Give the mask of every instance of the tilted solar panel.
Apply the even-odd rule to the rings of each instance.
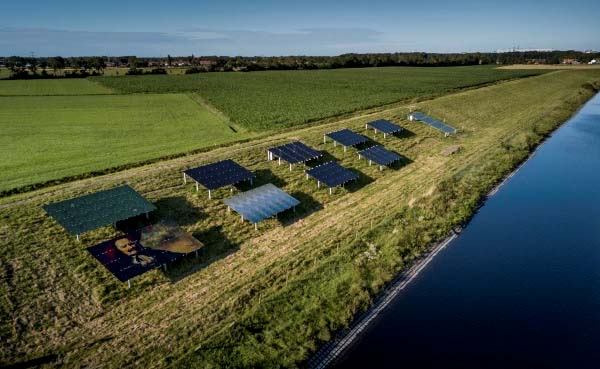
[[[264,185],[239,194],[224,200],[224,203],[243,217],[253,223],[257,223],[265,219],[276,215],[299,204],[299,201],[282,190],[272,184],[266,184]]]
[[[364,150],[358,152],[359,157],[363,157],[369,160],[374,162],[379,165],[383,166],[387,166],[396,161],[401,159],[401,156],[393,152],[386,149],[380,145],[376,145]]]
[[[403,128],[386,120],[382,119],[367,123],[367,126],[369,126],[377,131],[381,132],[385,134],[391,134],[399,132],[403,130]]]
[[[252,172],[230,159],[190,169],[184,171],[184,173],[209,190],[217,189],[228,185],[232,185],[244,181],[253,179],[255,176]]]
[[[350,146],[354,146],[368,141],[367,138],[348,129],[343,129],[338,131],[327,133],[326,136],[346,147]]]
[[[331,161],[326,163],[310,169],[305,171],[306,173],[319,181],[325,184],[329,187],[334,187],[348,182],[354,180],[358,179],[359,175],[354,172],[343,167],[336,162]]]
[[[299,141],[295,141],[287,144],[268,149],[268,152],[275,156],[284,160],[291,164],[303,162],[318,158],[322,156],[321,152],[310,147]]]
[[[145,199],[128,185],[122,186],[43,206],[44,210],[72,235],[78,235],[87,231],[115,223],[118,221],[134,217],[141,214],[148,213],[156,209],[156,207]]]
[[[412,118],[418,120],[439,130],[447,134],[453,134],[458,131],[454,128],[445,124],[436,119],[424,114],[420,112],[411,113]]]

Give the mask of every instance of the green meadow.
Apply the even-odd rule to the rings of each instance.
[[[208,109],[185,94],[131,94],[133,95],[0,97],[0,191],[111,168],[194,150],[199,148],[218,145],[248,137],[246,133],[232,131],[226,119]],[[63,82],[80,82],[94,84],[85,80],[67,81]],[[35,83],[47,81],[24,81]]]
[[[190,75],[166,75],[126,77],[94,77],[93,80],[121,93],[155,93],[193,91],[238,123],[252,130],[265,130],[294,126],[329,117],[410,99],[422,99],[439,95],[459,89],[507,79],[536,75],[544,72],[531,70],[502,70],[487,66],[468,66],[464,67],[400,67],[289,71],[273,71],[242,73],[209,73]]]
[[[0,97],[5,96],[43,96],[66,95],[89,95],[108,94],[112,93],[111,89],[86,79],[42,79],[38,80],[8,80],[0,81]]]

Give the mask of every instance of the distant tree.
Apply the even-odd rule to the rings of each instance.
[[[168,66],[171,67],[172,65],[172,56],[171,58],[170,54],[168,54],[167,59]]]
[[[130,56],[128,57],[128,61],[127,63],[130,69],[134,69],[137,68],[138,64],[138,61],[136,56]]]

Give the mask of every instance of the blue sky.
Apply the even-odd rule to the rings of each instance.
[[[8,1],[2,5],[0,15],[0,55],[30,55],[32,51],[36,56],[121,55],[156,56],[177,55],[336,55],[349,52],[379,52],[412,51],[446,52],[491,51],[517,46],[524,48],[585,49],[600,49],[600,1],[582,0],[514,1],[492,2],[465,0],[443,1],[311,1],[209,1],[200,0],[140,1],[135,0],[94,2],[58,0],[51,2],[34,0],[26,2]]]

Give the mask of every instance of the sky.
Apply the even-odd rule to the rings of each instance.
[[[47,1],[30,0],[25,3],[9,0],[0,7],[0,55],[43,56],[135,55],[140,56],[228,55],[233,56],[334,55],[350,53],[421,51],[432,52],[455,52],[492,51],[514,47],[587,50],[600,50],[600,0],[490,1],[483,0],[413,1],[348,0],[344,1],[247,1],[232,0],[224,1],[186,0],[140,1],[136,0],[95,2],[63,0]]]

